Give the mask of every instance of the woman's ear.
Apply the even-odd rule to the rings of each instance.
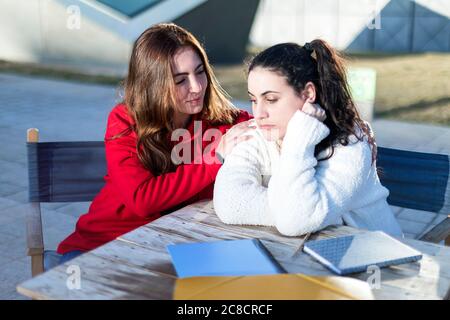
[[[302,92],[302,96],[305,101],[305,102],[314,103],[315,103],[316,99],[316,90],[315,85],[311,82],[307,82]]]

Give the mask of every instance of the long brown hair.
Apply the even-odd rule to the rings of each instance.
[[[138,136],[137,151],[140,160],[146,168],[150,170],[153,174],[158,175],[172,171],[175,167],[171,160],[171,146],[169,139],[174,128],[172,121],[176,100],[175,83],[172,75],[171,60],[179,48],[188,46],[194,49],[203,63],[208,82],[204,99],[204,105],[200,118],[212,124],[232,124],[239,112],[229,101],[228,96],[218,83],[215,77],[204,50],[196,38],[186,30],[174,24],[166,24],[162,23],[153,26],[144,31],[134,43],[129,65],[128,75],[124,82],[124,102],[130,115],[135,121],[135,126],[128,130],[134,130]]]
[[[330,150],[326,157],[318,160],[325,160],[332,157],[336,144],[348,145],[350,136],[353,135],[361,142],[365,136],[372,148],[372,163],[376,158],[376,146],[374,138],[370,131],[370,127],[361,119],[351,95],[346,76],[345,61],[343,56],[323,40],[317,39],[303,46],[293,43],[284,43],[272,46],[255,56],[249,63],[248,72],[257,67],[266,68],[271,71],[276,72],[285,77],[289,85],[299,92],[304,89],[307,82],[312,82],[316,88],[316,101],[325,111],[327,117],[324,123],[330,130],[330,134],[315,147],[315,156],[325,150]]]

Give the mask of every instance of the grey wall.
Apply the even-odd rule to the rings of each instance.
[[[337,48],[355,52],[416,52],[433,51],[450,52],[450,0],[285,0],[281,1],[273,0],[262,0],[251,33],[251,41],[254,45],[264,47],[281,42],[292,41],[302,44],[316,38],[321,38],[328,41]]]
[[[184,15],[173,22],[186,28],[194,34],[197,38],[203,42],[207,51],[209,57],[213,63],[241,63],[246,53],[246,49],[249,39],[249,35],[258,6],[259,0],[210,0]]]
[[[0,49],[0,60],[54,65],[91,73],[125,75],[133,42],[145,29],[155,23],[173,21],[192,31],[205,45],[212,62],[242,62],[246,49],[251,28],[259,0],[167,0],[131,19],[122,16],[113,10],[94,1],[66,0],[0,0],[0,38],[2,42]],[[70,27],[73,15],[71,7],[79,8],[79,27],[75,28]]]
[[[69,15],[68,6],[58,0],[0,0],[0,38],[2,42],[0,49],[0,59],[11,61],[44,64],[49,64],[67,67],[87,72],[124,74],[131,47],[129,42],[95,22],[85,16],[84,9],[81,13],[80,28],[71,29],[67,27]]]
[[[347,47],[347,51],[370,51],[393,52],[424,52],[429,51],[446,52],[450,52],[450,27],[449,18],[443,12],[441,13],[424,6],[418,2],[410,0],[391,0],[380,12],[381,29],[364,29]],[[450,8],[450,1],[440,1],[442,3],[446,2]]]

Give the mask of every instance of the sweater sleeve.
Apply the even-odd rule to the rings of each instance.
[[[215,180],[220,164],[187,164],[178,166],[176,171],[156,176],[143,166],[138,157],[136,150],[136,137],[130,133],[114,139],[108,139],[129,126],[126,118],[122,117],[116,113],[112,113],[109,118],[106,137],[105,141],[108,177],[117,197],[121,198],[125,206],[140,216],[147,217],[175,206],[189,199],[204,189]]]
[[[275,225],[282,234],[294,236],[316,231],[341,220],[343,213],[349,210],[353,198],[357,195],[370,174],[371,166],[371,151],[367,143],[357,142],[346,146],[336,147],[333,155],[322,170],[316,170],[317,161],[314,155],[315,146],[329,134],[329,130],[323,123],[301,111],[297,111],[289,122],[281,153],[279,166],[273,174],[268,187],[268,200],[271,211],[275,218]]]
[[[216,180],[214,187],[214,208],[217,215],[223,222],[228,224],[251,225],[260,225],[273,226],[274,222],[269,211],[267,196],[267,188],[262,185],[262,177],[264,173],[264,156],[262,152],[266,149],[260,145],[260,139],[256,136],[251,139],[244,142],[239,143],[227,157],[218,174]]]

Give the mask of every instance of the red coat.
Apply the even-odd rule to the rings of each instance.
[[[138,158],[136,150],[137,135],[133,132],[116,139],[108,140],[133,124],[132,118],[128,116],[125,105],[119,104],[110,112],[105,137],[105,144],[107,167],[106,184],[92,202],[88,212],[80,217],[76,225],[76,230],[59,244],[57,252],[61,254],[75,250],[88,251],[106,243],[138,227],[146,224],[160,217],[164,211],[171,211],[175,209],[203,199],[212,199],[213,186],[220,164],[184,164],[178,165],[175,171],[155,177],[152,173],[143,166]],[[252,118],[246,111],[241,111],[236,123]],[[200,119],[196,114],[187,128],[193,137],[194,121]],[[229,124],[215,127],[223,133],[231,126]],[[212,127],[206,122],[202,120],[202,131]],[[212,142],[202,142],[203,148]]]

